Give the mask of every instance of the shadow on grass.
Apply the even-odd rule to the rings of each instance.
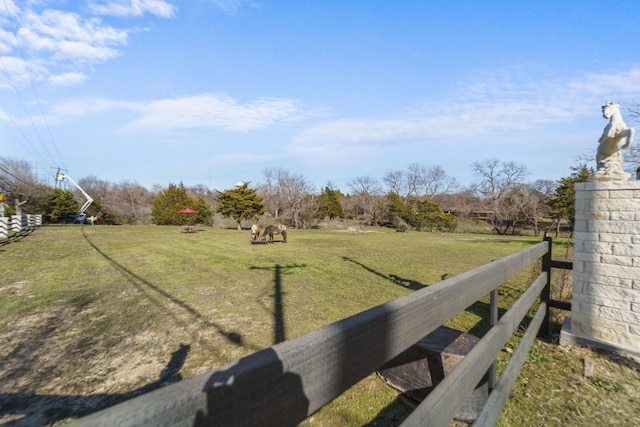
[[[490,328],[490,304],[480,301],[478,301],[466,309],[466,311],[479,317],[480,319],[473,327],[466,332],[481,338]],[[431,286],[418,281],[406,278],[393,274],[384,274],[368,266],[348,257],[341,257],[346,261],[356,264],[369,272],[389,281],[396,285],[415,291]],[[507,311],[503,309],[499,309],[499,318]],[[443,281],[448,278],[449,274],[444,274],[442,277]]]
[[[164,298],[182,308],[203,325],[207,327],[213,327],[216,331],[230,342],[230,343],[257,351],[259,349],[243,343],[243,338],[240,333],[232,331],[227,331],[219,325],[209,320],[189,304],[175,297],[164,290],[144,279],[119,263],[101,250],[89,237],[83,229],[83,234],[87,242],[102,256],[132,285],[141,292],[155,305],[172,316],[175,321],[179,324],[183,323],[175,313],[171,313],[159,298]]]
[[[408,399],[401,395],[398,395],[395,400],[382,409],[376,416],[374,419],[364,425],[363,427],[376,427],[399,426],[412,412],[416,405],[409,402]]]
[[[393,274],[386,275],[374,269],[351,258],[343,256],[343,260],[353,263],[361,267],[369,272],[389,281],[396,285],[413,290],[418,290],[428,286],[430,286],[410,279],[403,278],[397,275]]]
[[[170,359],[159,375],[158,379],[137,389],[127,393],[115,394],[95,394],[87,396],[69,395],[42,395],[31,393],[0,393],[0,424],[4,425],[19,426],[48,425],[71,418],[78,418],[106,408],[140,395],[144,394],[165,386],[183,380],[180,372],[191,348],[189,344],[180,344],[179,348],[172,353]]]
[[[7,238],[3,240],[0,242],[0,246],[8,245],[8,244],[16,242],[23,239],[32,233],[37,229],[35,228],[28,228],[14,233]]]
[[[157,380],[130,392],[117,394],[100,393],[87,396],[69,395],[43,395],[32,393],[4,393],[0,391],[0,424],[13,425],[40,425],[51,424],[72,417],[81,417],[181,380],[180,370],[184,364],[191,347],[189,344],[181,344],[178,350],[172,353],[170,360],[160,374]],[[168,301],[184,310],[203,326],[213,328],[232,344],[257,351],[258,349],[244,343],[241,333],[226,330],[208,319],[190,305],[136,274],[119,263],[99,248],[83,230],[83,234],[87,242],[119,272],[123,277],[152,303],[173,319],[177,325],[187,326],[185,321],[167,307]],[[37,369],[26,348],[18,346],[12,352],[21,358],[18,370],[22,372]],[[49,322],[35,338],[43,342],[57,329],[55,318],[51,318]],[[69,301],[76,311],[82,311],[83,307],[92,302],[92,297],[82,294]],[[26,353],[23,358],[22,351]],[[29,343],[34,343],[34,338]]]
[[[284,313],[282,279],[283,274],[287,274],[287,271],[297,268],[305,267],[307,265],[301,264],[294,264],[283,266],[277,264],[273,267],[261,267],[253,266],[249,269],[253,269],[269,271],[274,271],[274,290],[273,294],[274,302],[273,312],[274,322],[274,344],[286,341],[286,331],[284,319]]]

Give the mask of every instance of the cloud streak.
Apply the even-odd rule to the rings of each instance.
[[[280,98],[261,98],[242,103],[225,94],[204,93],[198,95],[176,98],[169,98],[152,101],[126,101],[103,98],[86,97],[70,99],[56,104],[52,107],[49,115],[51,123],[63,123],[72,121],[79,117],[97,117],[114,112],[121,113],[130,118],[123,123],[122,130],[127,132],[164,133],[168,132],[210,129],[232,132],[247,132],[302,122],[306,118],[319,115],[321,110],[304,110],[295,100]],[[72,80],[75,76],[69,76]]]
[[[435,107],[426,108],[422,113],[401,117],[385,119],[358,118],[334,120],[308,127],[293,137],[289,150],[295,154],[318,160],[318,156],[328,156],[328,161],[334,161],[343,151],[345,155],[400,144],[410,145],[439,142],[460,143],[490,138],[495,142],[512,141],[514,136],[523,131],[551,124],[566,123],[594,114],[594,104],[622,97],[640,97],[640,67],[613,73],[589,74],[579,77],[541,81],[531,79],[520,72],[512,74],[506,69],[482,77],[462,86],[457,95]]]
[[[115,1],[94,1],[89,4],[90,10],[97,15],[103,15],[123,17],[137,17],[148,14],[164,18],[169,18],[174,16],[177,11],[177,7],[165,1],[159,0],[119,0]]]
[[[191,129],[216,129],[237,132],[253,131],[288,122],[296,122],[302,120],[306,115],[294,100],[275,98],[266,98],[254,100],[243,104],[224,94],[206,94],[173,99],[167,99],[141,104],[137,109],[140,116],[127,125],[128,129],[136,131],[154,131],[158,132]]]

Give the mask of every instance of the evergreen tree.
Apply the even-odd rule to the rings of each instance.
[[[561,220],[567,220],[572,235],[575,221],[575,193],[574,184],[581,182],[586,182],[591,172],[584,164],[576,167],[572,168],[573,172],[569,177],[561,178],[559,182],[559,186],[555,189],[556,196],[548,202],[549,206],[552,210],[554,219],[556,226],[556,237],[558,237]]]
[[[331,220],[338,217],[340,218],[344,216],[343,208],[340,200],[342,196],[340,190],[334,190],[327,186],[321,193],[319,199],[319,206],[317,216],[318,219],[323,219],[327,217]]]
[[[412,222],[411,214],[411,210],[407,208],[402,197],[398,194],[394,192],[389,192],[386,197],[387,201],[385,214],[387,221],[386,221],[392,228],[404,228]]]
[[[228,218],[233,218],[237,223],[238,229],[241,229],[241,221],[252,219],[261,215],[265,212],[265,208],[262,197],[258,196],[256,189],[250,189],[246,185],[234,189],[228,190],[219,193],[216,199],[218,203],[217,212]]]
[[[72,222],[79,209],[79,204],[75,201],[71,192],[59,189],[54,189],[50,194],[44,203],[44,213],[43,217],[45,221],[52,223]]]
[[[404,199],[396,193],[392,192],[387,195],[387,204],[386,215],[391,226],[397,228],[403,228],[409,226],[419,231],[423,229],[446,231],[454,231],[457,225],[457,218],[453,215],[444,213],[443,209],[439,203],[429,198],[419,198],[413,197]]]
[[[421,230],[424,228],[428,228],[432,231],[454,231],[457,225],[457,218],[450,214],[445,214],[440,204],[432,199],[424,198],[412,201],[412,205],[414,212],[413,219],[414,223],[412,224],[417,230]]]
[[[198,195],[193,204],[193,209],[199,211],[195,216],[195,222],[202,224],[209,224],[213,218],[214,212],[206,201],[203,195]]]
[[[168,188],[160,193],[155,199],[151,211],[151,217],[152,223],[159,225],[181,225],[186,221],[185,214],[178,214],[179,211],[186,208],[192,208],[196,205],[196,201],[187,194],[187,190],[181,182],[179,185],[169,184]]]

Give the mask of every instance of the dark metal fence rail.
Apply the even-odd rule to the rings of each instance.
[[[457,276],[253,354],[210,372],[180,382],[130,400],[76,421],[74,425],[133,426],[155,426],[164,425],[279,426],[296,425],[457,314],[497,288],[517,273],[542,257],[550,256],[551,240],[546,240],[529,248]],[[543,262],[543,272],[514,305],[495,325],[458,366],[409,417],[403,425],[447,425],[469,394],[487,371],[506,340],[510,337],[539,295],[544,294],[549,282],[550,264]],[[489,424],[499,414],[506,397],[492,395],[480,422]],[[511,364],[493,390],[508,394],[520,368]],[[528,331],[512,359],[520,359],[529,351],[531,335]],[[547,314],[548,306],[544,299],[529,330],[537,329]]]

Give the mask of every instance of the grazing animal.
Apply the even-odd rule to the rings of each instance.
[[[260,234],[260,226],[257,224],[253,224],[251,227],[251,237],[253,241],[257,240]]]
[[[266,240],[267,236],[269,237],[269,242],[274,242],[274,235],[281,234],[285,243],[287,243],[287,229],[285,225],[281,224],[276,224],[274,225],[269,225],[264,228],[263,233],[263,240]]]

